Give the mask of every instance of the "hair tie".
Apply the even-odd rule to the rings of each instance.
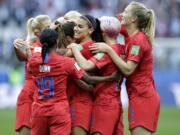
[[[43,46],[48,47],[48,45],[45,41],[43,44]]]

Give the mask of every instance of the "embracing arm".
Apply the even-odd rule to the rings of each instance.
[[[17,58],[21,61],[27,61],[28,59],[29,58],[30,58],[32,54],[31,55],[31,50],[34,48],[30,45],[32,44],[31,40],[27,40],[25,41],[22,39],[15,39],[13,43],[15,51]]]
[[[19,61],[27,61],[27,55],[26,54],[22,52],[18,49],[14,47],[15,51],[15,53]]]
[[[16,39],[16,41],[15,39],[13,43],[14,47],[15,53],[19,61],[27,61],[27,56],[26,52],[21,50],[20,47],[21,49],[23,45],[24,47],[24,41],[21,39]]]
[[[85,81],[81,80],[74,79],[75,83],[82,89],[88,91],[92,91],[93,89],[93,85],[91,84],[86,83]]]
[[[120,76],[118,72],[115,72],[110,75],[108,76],[92,76],[87,73],[85,73],[82,79],[89,84],[96,84],[101,82],[108,81],[118,80],[123,76]]]
[[[110,49],[107,53],[108,53],[108,54],[116,65],[124,74],[128,76],[129,75],[131,75],[134,71],[138,64],[138,63],[133,61],[129,61],[125,62],[122,58],[118,56],[116,52],[111,48]]]
[[[72,49],[73,54],[79,66],[85,70],[86,71],[91,71],[96,68],[96,65],[91,61],[84,58],[84,56],[82,56],[82,55],[78,49],[75,44],[70,45],[68,47]]]
[[[101,51],[104,52],[108,53],[108,54],[111,58],[112,60],[118,68],[118,69],[122,71],[123,74],[127,75],[127,76],[132,74],[136,68],[138,64],[137,62],[132,61],[128,61],[126,62],[120,57],[119,56],[111,47],[104,43],[96,43],[96,45],[91,46],[90,49],[91,50],[96,53],[97,52]]]
[[[123,77],[121,76],[120,76],[118,72],[115,72],[113,73],[109,76],[92,76],[86,73],[84,75],[82,79],[83,80],[74,79],[74,80],[79,87],[83,90],[90,91],[92,91],[94,87],[93,88],[93,84],[95,84],[106,81],[111,81],[115,80],[117,81],[121,78]]]

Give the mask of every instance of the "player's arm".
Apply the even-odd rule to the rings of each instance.
[[[89,84],[95,84],[106,81],[111,81],[116,80],[116,81],[120,79],[121,78],[123,77],[117,72],[112,73],[111,75],[107,76],[94,76],[90,75],[87,73],[85,73],[82,79]]]
[[[80,68],[78,64],[73,62],[74,63],[71,67],[70,65],[71,68],[70,69],[66,68],[71,71],[69,72],[71,76],[72,74],[72,76],[77,79],[76,81],[79,87],[84,89],[86,90],[90,90],[92,89],[92,85],[88,85],[90,84],[94,84],[104,81],[112,81],[113,79],[117,79],[118,77],[117,73],[113,73],[112,75],[103,77],[93,76],[88,75],[82,68]]]
[[[133,61],[129,61],[129,60],[126,62],[120,57],[118,55],[111,47],[104,43],[96,43],[96,44],[90,47],[90,51],[91,50],[94,52],[92,53],[100,52],[104,52],[108,53],[108,54],[111,58],[112,60],[122,73],[128,76],[129,75],[133,73],[136,68],[138,64],[137,62]]]
[[[74,80],[79,87],[84,90],[88,91],[92,91],[94,87],[93,88],[93,84],[95,84],[106,81],[111,81],[115,80],[117,81],[121,78],[123,77],[121,76],[120,76],[118,72],[115,72],[113,73],[109,76],[92,76],[85,72],[81,80],[75,79]]]
[[[65,52],[65,56],[69,57],[73,57],[73,54],[71,49],[67,49],[66,54]]]
[[[92,91],[94,87],[92,86],[94,85],[90,84],[87,83],[83,80],[74,79],[75,83],[82,89],[88,91]]]
[[[96,69],[96,65],[91,61],[84,58],[84,57],[80,52],[77,46],[77,44],[73,43],[69,45],[68,48],[71,48],[74,56],[79,66],[85,70],[86,71],[91,71],[95,69]]]
[[[22,49],[24,45],[24,41],[21,39],[16,39],[15,41],[14,39],[13,45],[14,43],[14,47],[15,53],[19,61],[27,61],[27,55],[26,50],[23,51]]]
[[[66,56],[67,50],[68,49],[64,48],[62,49],[56,49],[56,52],[57,54]]]

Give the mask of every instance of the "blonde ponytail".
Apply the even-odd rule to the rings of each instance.
[[[146,13],[149,14],[149,20],[146,27],[145,26],[144,30],[146,33],[148,37],[150,42],[152,43],[150,44],[153,44],[155,33],[155,15],[153,10],[151,9]]]
[[[29,41],[34,37],[34,32],[32,27],[32,23],[34,19],[35,18],[30,18],[29,20],[28,18],[26,30],[27,30],[27,37],[26,41],[30,42]]]
[[[148,9],[146,6],[141,3],[137,2],[130,2],[132,3],[128,4],[132,6],[132,11],[133,15],[137,16],[138,20],[137,18],[137,26],[140,31],[144,31],[148,37],[151,44],[153,43],[155,32],[155,18],[154,11],[152,9]]]

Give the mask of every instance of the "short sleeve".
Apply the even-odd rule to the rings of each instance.
[[[144,50],[142,45],[138,44],[132,44],[134,43],[130,44],[129,45],[127,52],[127,60],[138,62],[140,62],[142,58]]]
[[[100,69],[111,62],[111,60],[109,56],[107,54],[103,53],[98,53],[91,58],[90,59],[96,66],[99,70]]]
[[[28,60],[27,64],[27,68],[31,73],[32,71],[32,73],[35,77],[39,72],[39,65],[42,63],[41,56],[40,54],[35,54]]]
[[[81,79],[83,76],[85,72],[73,59],[71,62],[70,61],[68,68],[69,66],[69,71],[68,71],[70,75],[77,79]]]

